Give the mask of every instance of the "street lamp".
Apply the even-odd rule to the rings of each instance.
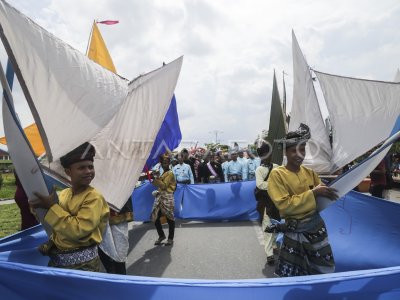
[[[215,130],[211,131],[208,133],[215,134],[215,144],[218,144],[218,135],[219,133],[223,133],[223,131]]]

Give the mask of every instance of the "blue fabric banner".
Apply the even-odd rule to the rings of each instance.
[[[183,198],[182,209],[180,217],[184,219],[215,221],[221,221],[258,220],[258,213],[256,210],[256,202],[254,194],[255,185],[255,181],[243,181],[243,182],[211,184],[186,185]]]
[[[221,221],[258,220],[258,215],[256,208],[256,201],[254,195],[255,181],[243,181],[245,182],[213,184],[200,184],[188,185],[178,184],[177,189],[174,194],[175,202],[175,217],[179,219],[188,219],[210,221]],[[135,190],[132,196],[133,201],[134,217],[136,221],[149,221],[154,198],[151,193],[156,189],[153,185],[147,182]]]
[[[197,280],[158,278],[116,275],[50,268],[46,267],[47,259],[38,253],[37,246],[47,239],[41,225],[0,240],[0,296],[5,299],[75,299],[132,299],[132,297],[139,299],[218,299],[222,297],[232,300],[241,299],[265,299],[266,295],[273,299],[400,299],[400,291],[398,283],[400,279],[400,218],[400,204],[368,196],[355,192],[351,192],[323,211],[322,216],[326,223],[336,263],[336,273],[332,274],[284,278],[242,280]],[[204,213],[206,207],[210,208],[211,215],[215,217],[220,205],[218,192],[214,202],[207,201],[207,206],[197,204],[190,206],[199,208],[199,213]],[[197,193],[197,198],[189,198],[200,202],[200,194],[207,194],[207,188],[194,185],[179,187],[191,196]],[[246,185],[251,183],[243,182],[238,194],[246,195]],[[137,189],[144,193],[146,189],[152,189],[150,184]],[[181,213],[185,211],[185,197],[183,197]],[[226,196],[234,201],[243,199],[239,197]],[[219,191],[220,187],[215,187],[214,191]]]

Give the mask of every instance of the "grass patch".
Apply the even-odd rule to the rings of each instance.
[[[0,238],[13,234],[19,231],[21,227],[21,220],[20,211],[17,205],[18,204],[12,203],[14,204],[8,204],[0,205]]]
[[[4,174],[2,175],[3,179],[3,183],[1,188],[0,191],[0,198],[4,199],[7,198],[14,198],[15,192],[16,191],[15,178],[13,173],[7,173],[9,174]]]

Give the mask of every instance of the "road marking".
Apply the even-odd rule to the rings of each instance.
[[[260,245],[263,246],[265,245],[264,239],[264,235],[261,227],[258,222],[253,222],[253,227],[256,233],[256,236],[258,240]]]

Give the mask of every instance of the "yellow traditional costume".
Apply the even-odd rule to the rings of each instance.
[[[109,214],[109,208],[103,196],[95,189],[89,186],[86,190],[74,196],[70,187],[62,191],[59,196],[59,203],[52,206],[47,213],[44,220],[51,226],[53,230],[48,246],[47,253],[50,257],[49,266],[60,267],[83,270],[98,271],[100,266],[97,251],[97,246],[102,240],[102,236],[108,220]]]
[[[103,234],[109,219],[109,207],[101,193],[89,185],[83,190],[75,194],[73,192],[73,188],[68,188],[61,191],[58,198],[59,202],[50,207],[45,216],[45,220],[52,228],[52,234],[49,241],[39,247],[41,253],[50,257],[49,266],[92,271],[100,271],[100,263],[97,246],[101,243]],[[95,150],[93,146],[88,143],[85,143],[64,156],[60,160],[63,167],[68,168],[74,163],[87,160],[93,161]]]
[[[272,170],[268,180],[268,192],[270,197],[279,211],[281,217],[285,219],[285,224],[279,228],[284,234],[277,266],[275,271],[278,276],[296,276],[329,273],[334,272],[335,265],[331,247],[328,240],[327,230],[324,222],[316,209],[316,200],[312,190],[321,183],[317,174],[312,170],[301,165],[298,171],[294,172],[288,169],[284,165]],[[293,137],[293,131],[290,140],[288,137],[282,141],[288,147],[296,146],[300,143],[305,143],[310,137],[308,126],[302,124]]]

